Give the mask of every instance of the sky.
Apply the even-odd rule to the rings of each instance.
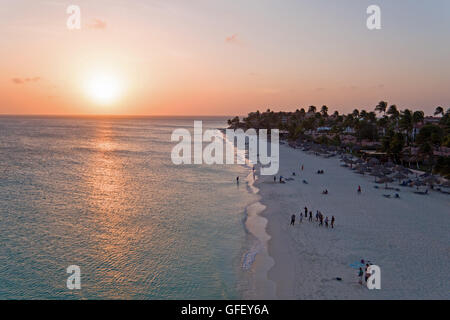
[[[354,108],[372,110],[381,99],[404,108],[423,110],[430,115],[437,106],[450,107],[450,1],[382,0],[277,0],[156,0],[152,1],[112,0],[0,0],[0,114],[117,114],[140,115],[243,115],[256,110],[293,111],[302,107],[327,105],[331,111],[351,112]],[[369,30],[366,25],[368,6],[373,4],[381,7],[381,30]],[[66,23],[70,15],[66,12],[68,5],[78,5],[81,11],[81,29],[69,30]]]

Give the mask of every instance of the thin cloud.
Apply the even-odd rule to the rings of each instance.
[[[231,44],[242,44],[242,43],[239,37],[238,38],[238,34],[234,34],[225,38],[225,42]]]
[[[24,78],[16,77],[11,79],[13,83],[18,84],[23,84],[31,82],[37,82],[41,80],[41,78],[40,77]]]
[[[106,29],[107,25],[105,21],[96,18],[92,23],[87,26],[91,29],[95,29],[100,30]]]

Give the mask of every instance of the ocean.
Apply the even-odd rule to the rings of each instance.
[[[204,128],[225,128],[227,118],[219,117],[197,118],[179,117],[99,117],[1,116],[0,124],[0,299],[239,299],[250,286],[246,259],[255,241],[245,228],[246,208],[257,200],[244,179],[252,170],[244,165],[174,165],[171,160],[171,150],[176,143],[169,140],[174,129],[181,128],[192,130],[194,120],[202,120]],[[81,290],[69,290],[65,284],[69,275],[66,270],[72,264],[81,268]],[[242,182],[237,186],[235,176],[240,176]]]

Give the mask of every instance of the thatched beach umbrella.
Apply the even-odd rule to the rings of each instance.
[[[389,182],[393,182],[393,179],[389,177],[386,176],[381,178],[377,181],[375,182],[378,183],[385,183],[385,187],[388,188],[388,184]]]
[[[427,177],[422,180],[423,183],[430,185],[439,184],[440,181],[439,178],[433,175],[431,175]]]
[[[402,173],[406,175],[409,175],[414,173],[413,171],[407,168],[402,167],[404,168],[403,169]]]
[[[389,161],[385,163],[385,166],[388,167],[393,167],[396,165],[391,161]]]
[[[359,174],[365,175],[368,171],[366,168],[362,167],[360,168],[355,172]]]
[[[399,172],[398,172],[392,176],[392,178],[397,179],[400,181],[403,179],[407,178],[407,176]]]
[[[381,162],[376,158],[371,158],[368,162],[369,165],[374,166],[379,164]]]
[[[376,180],[377,176],[379,178],[385,177],[385,175],[380,171],[375,170],[371,172],[370,175],[374,176],[374,181],[377,182]]]

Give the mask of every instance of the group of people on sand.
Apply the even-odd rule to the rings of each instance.
[[[317,222],[319,222],[319,226],[324,226],[324,224],[327,229],[330,225],[332,229],[334,227],[335,222],[335,218],[336,217],[332,216],[330,221],[327,215],[325,218],[324,215],[318,210],[317,209],[315,216],[316,223]],[[304,212],[300,212],[299,223],[303,223],[303,219],[311,221],[309,222],[313,222],[313,216],[312,211],[309,211],[309,215],[308,213],[308,209],[305,205],[304,210]],[[295,225],[296,217],[294,213],[291,217],[291,221],[290,225]]]
[[[364,267],[364,272],[362,267],[359,268],[358,275],[359,281],[357,282],[361,285],[363,285],[363,283],[368,283],[367,282],[367,281],[370,276],[370,274],[368,270],[369,267],[372,263],[369,261],[366,263],[363,258],[361,261],[361,265],[365,266]],[[364,282],[363,281],[363,276],[364,278]]]

